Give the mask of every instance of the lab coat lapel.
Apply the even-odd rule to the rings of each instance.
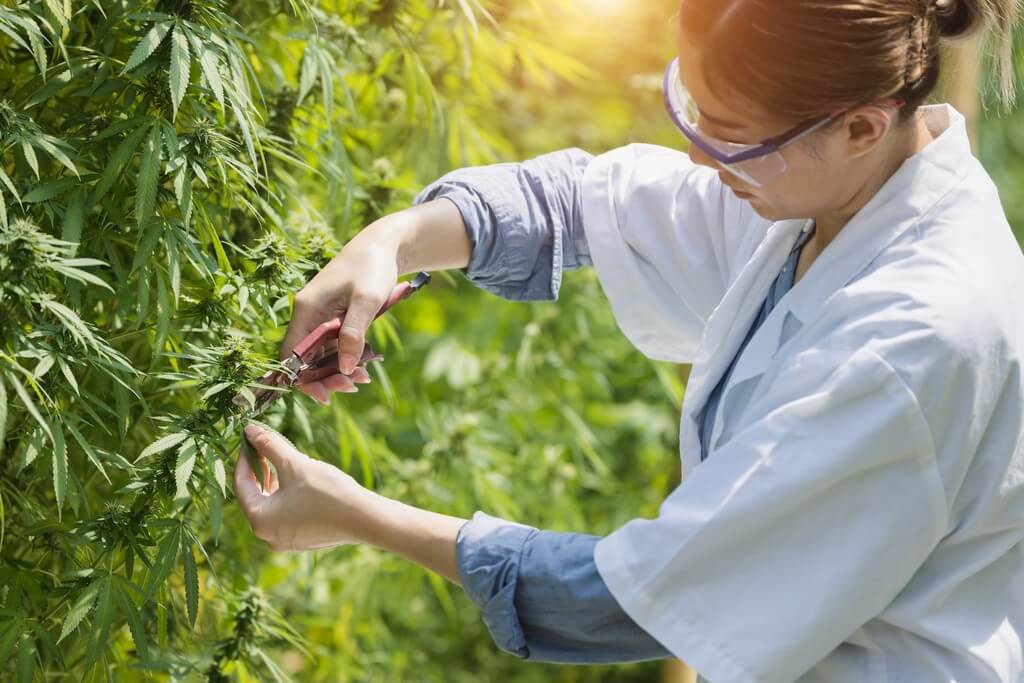
[[[684,469],[692,466],[697,461],[700,447],[696,432],[696,415],[725,371],[762,305],[769,286],[785,262],[807,219],[780,221],[770,227],[764,239],[739,274],[709,318],[687,387],[683,405],[680,446],[684,461]],[[765,349],[752,348],[757,336],[748,346],[748,353],[765,353]]]

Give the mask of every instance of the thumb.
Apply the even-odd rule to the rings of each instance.
[[[259,455],[266,458],[277,469],[279,482],[283,485],[293,476],[298,460],[306,458],[286,437],[275,431],[255,422],[251,422],[246,425],[244,432],[246,438]]]
[[[385,301],[378,301],[375,297],[353,293],[352,297],[338,336],[338,347],[339,369],[342,374],[351,375],[362,356],[365,340],[365,333]]]

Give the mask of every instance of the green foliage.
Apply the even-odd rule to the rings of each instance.
[[[452,165],[490,162],[517,154],[507,119],[481,114],[501,109],[503,70],[516,63],[547,93],[587,71],[538,39],[544,8],[499,3],[351,0],[347,2],[172,0],[73,3],[49,0],[0,6],[0,455],[0,677],[28,681],[69,672],[83,679],[332,680],[597,680],[610,670],[530,666],[496,651],[469,600],[441,580],[367,548],[291,556],[269,554],[231,503],[230,486],[244,411],[229,400],[276,364],[277,350],[295,293],[367,222],[406,205],[419,185]],[[371,342],[389,356],[363,393],[322,408],[294,394],[284,398],[265,419],[310,453],[336,463],[388,496],[469,517],[476,508],[547,526],[608,531],[641,508],[650,513],[672,472],[674,428],[671,411],[682,390],[671,368],[658,368],[664,383],[652,382],[650,364],[637,365],[588,274],[565,286],[565,308],[483,304],[483,294],[450,275],[372,326]],[[650,667],[622,667],[618,678],[650,672]],[[583,345],[594,351],[579,363],[567,361]],[[647,401],[662,401],[664,411],[650,414]]]
[[[469,600],[442,580],[367,547],[298,554],[269,554],[232,503],[230,485],[244,413],[230,398],[273,367],[295,292],[368,222],[407,205],[417,188],[452,167],[515,159],[577,144],[595,153],[634,139],[679,145],[661,110],[657,76],[673,49],[672,0],[634,4],[630,33],[619,16],[582,13],[568,2],[389,0],[92,0],[44,0],[0,5],[0,678],[29,681],[61,676],[93,680],[553,681],[652,680],[658,665],[595,668],[528,665],[496,650]],[[310,454],[338,465],[384,495],[468,518],[477,509],[546,528],[607,533],[635,516],[651,516],[676,478],[677,409],[684,390],[676,367],[645,362],[627,345],[612,317],[593,271],[566,275],[557,305],[499,302],[450,273],[373,323],[369,340],[388,360],[370,366],[375,382],[325,408],[297,395],[284,396],[264,419]],[[1005,187],[1018,188],[1020,122],[1009,118],[982,131],[983,150]],[[1023,213],[1012,194],[1007,201],[1018,227]]]

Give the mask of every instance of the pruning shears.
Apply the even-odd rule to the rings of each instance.
[[[282,369],[267,373],[253,385],[257,388],[237,393],[231,402],[241,407],[252,407],[246,416],[250,418],[260,415],[284,393],[295,386],[318,380],[339,373],[337,340],[346,316],[342,314],[321,324],[296,344],[288,358],[282,361]],[[386,302],[374,317],[376,319],[398,302],[410,296],[431,281],[431,274],[421,271],[411,280],[399,283],[394,289]],[[357,366],[370,360],[383,360],[382,356],[365,347],[362,358],[357,361]],[[251,451],[243,432],[242,447],[259,477]]]

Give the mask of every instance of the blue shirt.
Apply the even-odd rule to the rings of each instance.
[[[455,546],[461,585],[477,606],[497,646],[526,660],[568,663],[609,663],[665,658],[673,656],[629,617],[608,590],[594,563],[594,547],[601,538],[584,534],[543,531],[478,512],[460,529]],[[578,149],[566,149],[526,161],[460,169],[447,174],[424,189],[413,202],[417,204],[444,196],[460,210],[472,248],[470,263],[461,272],[478,287],[511,301],[557,300],[563,270],[592,265],[582,225],[581,180],[592,155]],[[780,299],[791,289],[801,249],[814,230],[803,232],[782,269],[770,287],[762,307],[730,365],[708,399],[698,420],[703,461],[710,449],[709,440],[723,389],[746,345]]]

